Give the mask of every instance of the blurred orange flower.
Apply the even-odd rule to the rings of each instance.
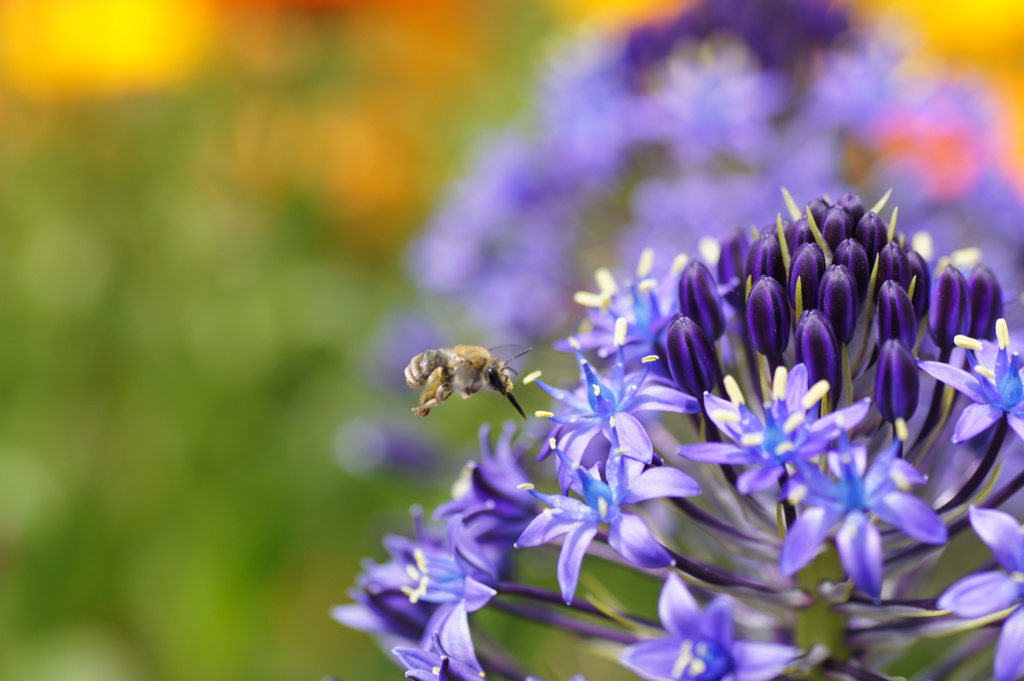
[[[26,96],[45,99],[129,93],[163,88],[180,82],[193,74],[202,63],[211,41],[215,16],[208,4],[200,0],[7,0],[0,4],[0,73],[14,91]]]
[[[602,30],[613,31],[630,27],[650,20],[674,16],[683,8],[694,3],[694,0],[547,0],[565,21],[584,24]]]

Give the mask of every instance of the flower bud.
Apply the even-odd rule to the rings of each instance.
[[[806,204],[806,208],[809,209],[815,220],[815,224],[822,225],[826,214],[831,206],[824,198],[818,197],[813,199]]]
[[[811,309],[817,307],[819,281],[825,269],[825,260],[821,248],[815,243],[806,243],[799,246],[791,258],[789,285],[788,290],[790,303],[796,308],[797,283],[799,280],[801,291],[801,309]]]
[[[691,259],[682,270],[678,284],[679,303],[682,314],[694,320],[705,333],[709,341],[714,342],[725,332],[725,319],[722,301],[717,289],[717,285],[707,267],[699,260]]]
[[[846,344],[852,339],[857,323],[859,304],[859,297],[856,280],[845,265],[833,263],[824,273],[819,284],[819,292],[818,307],[829,320],[839,343]],[[859,248],[863,251],[857,242],[852,242]]]
[[[968,281],[968,287],[970,295],[971,322],[969,336],[979,339],[995,339],[995,321],[1004,316],[1003,309],[1002,289],[1000,283],[991,269],[985,266],[978,266],[973,271]]]
[[[755,349],[763,355],[772,356],[780,355],[788,347],[790,328],[790,312],[785,290],[777,280],[771,277],[763,276],[754,282],[747,301],[747,321],[748,331]]]
[[[808,310],[801,315],[795,330],[795,358],[797,363],[804,363],[808,372],[808,385],[812,385],[822,379],[829,381],[833,402],[838,397],[841,386],[841,360],[838,343],[831,324],[823,313],[817,310]]]
[[[870,280],[871,267],[869,257],[862,244],[854,239],[847,239],[839,244],[834,253],[833,264],[844,265],[853,276],[857,284],[858,304],[866,299],[867,291]]]
[[[874,259],[888,241],[888,229],[886,224],[875,212],[868,212],[859,221],[854,231],[854,237],[864,248],[868,256],[869,263],[873,263]]]
[[[942,350],[947,351],[953,348],[955,335],[967,335],[971,327],[971,319],[970,298],[966,280],[958,269],[950,265],[944,268],[938,275],[930,306],[929,321],[929,332],[936,345]]]
[[[749,248],[748,231],[740,228],[721,243],[721,250],[717,266],[718,280],[724,284],[734,279],[738,283],[725,296],[726,301],[736,310],[742,305],[745,283],[745,265],[747,253]]]
[[[931,273],[928,264],[918,252],[910,250],[906,252],[909,261],[912,274],[916,281],[911,299],[914,307],[915,314],[918,319],[923,319],[929,307],[931,288]]]
[[[906,291],[909,287],[912,276],[910,262],[904,250],[895,241],[891,241],[882,248],[878,255],[878,267],[875,294],[876,299],[882,283],[889,280],[895,281]]]
[[[849,193],[844,195],[837,200],[835,205],[846,210],[849,214],[853,225],[857,224],[865,214],[865,207],[859,195]]]
[[[705,391],[710,391],[718,382],[718,361],[713,347],[698,324],[690,318],[680,314],[676,316],[668,328],[666,346],[667,361],[671,377],[677,388],[693,396],[702,396]]]
[[[908,347],[899,340],[889,339],[882,344],[879,353],[875,381],[875,403],[885,421],[892,423],[899,419],[909,420],[915,412],[918,405],[920,385],[919,372],[916,361]]]
[[[830,249],[834,251],[842,241],[853,236],[853,229],[854,225],[848,212],[840,206],[836,205],[829,209],[825,215],[823,222],[818,224],[824,241],[828,244]]]
[[[814,243],[815,240],[806,217],[801,217],[786,228],[785,234],[787,243],[790,253],[794,253],[800,245],[807,243]]]
[[[761,234],[750,247],[746,262],[745,274],[754,281],[764,276],[772,277],[778,281],[785,281],[785,268],[781,248],[776,237],[772,234]]]
[[[877,304],[877,341],[879,345],[890,339],[899,339],[908,347],[915,347],[917,331],[917,321],[912,302],[906,291],[893,280],[883,282],[880,288]]]

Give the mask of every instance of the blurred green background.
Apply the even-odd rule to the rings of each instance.
[[[364,348],[389,311],[415,304],[415,293],[399,270],[402,250],[478,136],[523,112],[550,39],[585,25],[611,31],[679,3],[569,0],[0,0],[0,679],[7,681],[132,681],[316,679],[330,673],[346,679],[402,678],[366,635],[343,628],[328,617],[329,606],[344,602],[364,554],[382,558],[381,533],[407,530],[412,503],[435,504],[447,494],[447,482],[431,486],[387,471],[359,478],[337,466],[331,444],[341,422],[381,412],[405,414],[415,394],[393,408],[367,368]],[[1024,88],[992,42],[942,42],[957,17],[919,10],[925,3],[865,3],[865,12],[918,11],[915,20],[939,55],[983,65],[1010,101]],[[440,415],[427,425],[460,446],[474,443],[475,435]],[[463,413],[505,419],[507,404],[472,402]]]

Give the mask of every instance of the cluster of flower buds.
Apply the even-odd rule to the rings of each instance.
[[[581,380],[576,389],[556,387],[526,375],[559,404],[536,415],[552,422],[544,442],[514,441],[510,426],[493,446],[484,428],[481,460],[468,465],[451,501],[435,511],[433,526],[418,516],[415,538],[387,538],[390,562],[368,565],[350,604],[335,609],[336,620],[380,636],[415,679],[474,681],[485,676],[528,680],[526,652],[476,647],[470,613],[489,607],[585,637],[637,675],[650,680],[890,679],[890,675],[951,680],[987,677],[1011,681],[1024,675],[1024,536],[1019,521],[1000,508],[1024,486],[1024,473],[1004,481],[999,471],[1009,430],[1024,438],[1024,383],[1019,355],[1012,351],[1001,286],[973,251],[934,260],[925,234],[909,239],[897,230],[897,211],[882,219],[887,196],[869,209],[857,195],[809,200],[802,209],[784,192],[788,215],[759,230],[741,230],[704,251],[705,261],[678,257],[657,277],[653,251],[645,251],[634,277],[620,285],[607,269],[597,273],[599,291],[576,294],[588,310],[582,330],[559,346],[574,355]],[[631,584],[608,583],[584,600],[577,597],[582,573],[597,560],[631,568],[635,580],[659,580],[658,622],[640,616],[654,605],[635,602]],[[964,557],[935,561],[949,543],[962,541],[970,527],[991,550],[997,568],[974,574]],[[559,587],[556,593],[523,581],[522,562],[550,565]],[[956,643],[941,642],[925,655],[907,653],[912,644],[954,634]],[[527,476],[522,465],[531,449],[550,475]],[[994,660],[979,677],[977,658],[995,648]],[[542,667],[569,676],[559,659],[544,659]],[[539,547],[560,543],[557,560]]]

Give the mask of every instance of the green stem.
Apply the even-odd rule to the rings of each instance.
[[[844,640],[844,633],[847,623],[845,618],[831,609],[829,604],[818,596],[818,586],[825,581],[836,583],[842,578],[844,572],[840,564],[836,550],[829,545],[826,551],[820,554],[798,573],[798,586],[815,599],[811,606],[798,612],[796,616],[795,630],[796,644],[807,651],[816,646],[824,646],[829,650],[831,659],[843,661],[848,659],[849,653]],[[814,681],[822,681],[826,678],[820,669],[813,669],[808,677]]]

